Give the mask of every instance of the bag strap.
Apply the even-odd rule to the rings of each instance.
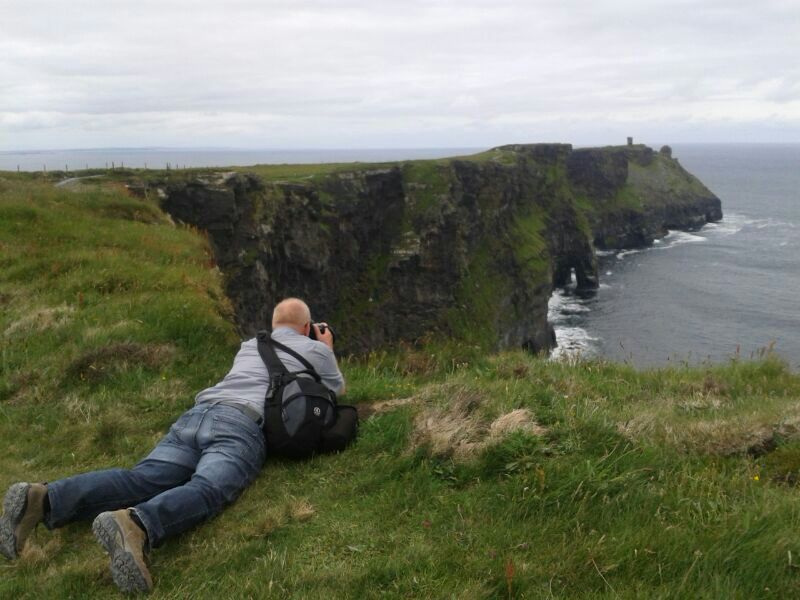
[[[315,379],[319,377],[316,370],[313,366],[307,359],[291,348],[271,338],[272,345],[292,356],[297,359],[305,366],[308,371],[312,372],[315,376]]]
[[[314,380],[320,383],[321,378],[314,367],[308,360],[291,348],[271,338],[269,332],[262,330],[257,335],[259,352],[270,374],[271,380],[277,384],[281,377],[290,374],[289,371],[276,354],[275,347],[299,360],[306,369],[295,374],[306,373],[312,376]]]
[[[258,332],[257,337],[258,342],[257,344],[259,353],[268,370],[271,380],[277,379],[279,375],[287,374],[289,371],[278,357],[273,346],[274,342],[271,338],[269,332],[263,330]]]

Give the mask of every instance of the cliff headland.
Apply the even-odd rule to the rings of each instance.
[[[163,209],[179,220],[207,231],[241,330],[250,334],[270,321],[268,312],[277,299],[291,294],[310,298],[315,316],[345,326],[343,351],[364,352],[398,342],[443,335],[494,350],[520,346],[536,352],[554,346],[553,328],[547,323],[547,303],[553,289],[575,280],[579,289],[591,290],[599,286],[595,249],[642,247],[672,229],[692,229],[722,217],[720,200],[673,158],[667,146],[657,153],[645,145],[576,149],[567,144],[505,145],[476,155],[447,159],[380,164],[315,165],[267,167],[186,175],[173,174],[158,183]]]

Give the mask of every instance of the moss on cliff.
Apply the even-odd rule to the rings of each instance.
[[[547,282],[551,276],[551,263],[547,243],[542,233],[545,229],[545,214],[541,209],[535,208],[527,214],[517,217],[514,222],[512,228],[511,246],[514,256],[521,268],[523,277],[534,284]]]
[[[448,337],[485,349],[493,349],[497,347],[497,341],[512,315],[500,309],[501,300],[511,294],[511,282],[501,274],[503,269],[497,263],[497,253],[492,244],[487,241],[474,250],[454,294],[455,304],[445,312]]]
[[[604,212],[610,213],[620,209],[636,211],[641,211],[644,206],[644,201],[639,191],[638,187],[627,182],[623,187],[620,188],[610,203],[603,207]]]
[[[451,182],[451,171],[448,164],[443,164],[436,161],[411,161],[402,164],[401,168],[406,196],[408,200],[406,208],[406,230],[416,224],[416,229],[435,219],[449,195]]]

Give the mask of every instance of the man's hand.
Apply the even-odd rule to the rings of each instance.
[[[333,351],[333,333],[327,325],[327,323],[323,323],[317,324],[316,323],[312,325],[314,328],[317,340],[322,342],[326,344]],[[325,328],[325,332],[322,334],[318,325],[323,325]]]

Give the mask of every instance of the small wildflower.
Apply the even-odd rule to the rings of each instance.
[[[759,475],[757,473],[755,476],[754,474],[753,480],[755,481],[759,481],[760,479]]]

